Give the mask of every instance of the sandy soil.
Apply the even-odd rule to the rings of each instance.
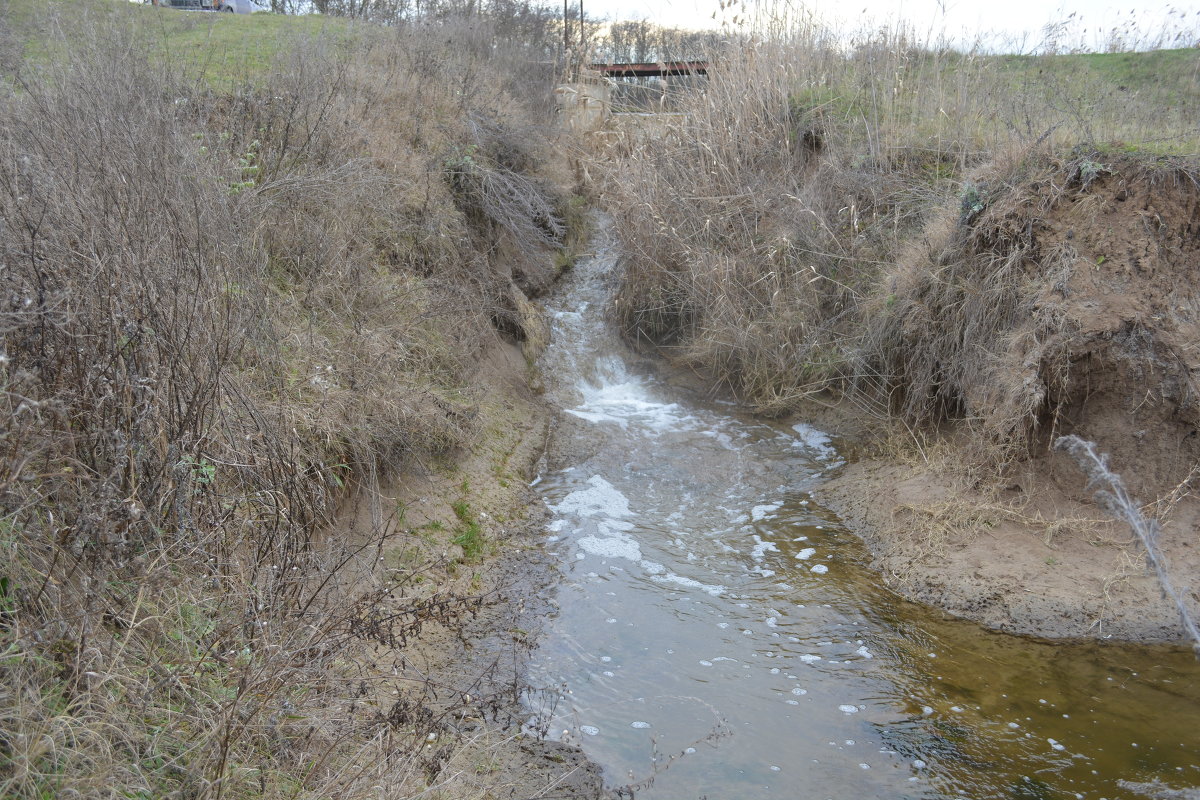
[[[481,366],[477,381],[485,390],[478,421],[479,435],[472,449],[390,480],[378,498],[363,498],[348,514],[358,532],[371,529],[372,519],[391,512],[393,535],[380,554],[382,580],[392,580],[398,588],[378,606],[380,620],[400,614],[402,638],[377,642],[367,657],[377,680],[369,700],[394,720],[398,731],[425,743],[403,785],[394,788],[404,796],[435,787],[442,797],[497,798],[606,798],[599,769],[578,748],[543,738],[530,728],[521,698],[528,690],[520,677],[539,633],[540,620],[552,610],[548,589],[557,577],[557,566],[541,547],[544,506],[528,485],[545,450],[552,412],[528,387],[525,359],[516,346],[499,344]],[[481,555],[468,559],[454,539],[467,527],[462,512],[479,525],[484,541]],[[428,609],[417,623],[406,611],[423,605]]]
[[[1133,541],[1128,529],[1109,520],[1103,510],[1088,497],[1081,474],[1074,487],[1061,487],[1032,471],[1026,481],[994,498],[961,488],[962,475],[883,459],[865,459],[849,465],[816,492],[817,499],[835,512],[865,541],[884,582],[900,594],[1001,631],[1052,638],[1089,637],[1149,642],[1180,641],[1183,634],[1177,609],[1165,600],[1157,580],[1149,572],[1141,545]],[[1177,584],[1200,573],[1200,550],[1193,537],[1200,504],[1189,498],[1178,505],[1164,528],[1161,542]],[[1188,598],[1195,608],[1198,598],[1192,591]]]

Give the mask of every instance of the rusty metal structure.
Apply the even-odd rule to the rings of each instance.
[[[709,66],[707,61],[674,61],[670,62],[642,63],[592,63],[587,68],[610,78],[636,78],[663,77],[685,75],[706,75]]]

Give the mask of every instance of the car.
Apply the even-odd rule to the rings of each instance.
[[[258,11],[269,11],[269,4],[260,0],[158,0],[158,4],[171,8],[186,10],[213,11],[244,14],[249,14]]]
[[[223,0],[220,7],[221,11],[226,12],[244,14],[248,14],[260,11],[266,11],[270,10],[267,3],[256,0]]]

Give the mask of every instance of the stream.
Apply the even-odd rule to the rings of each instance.
[[[1200,743],[1200,668],[1186,648],[1130,646],[1107,643],[1055,644],[998,634],[905,601],[884,588],[858,538],[808,494],[844,462],[835,442],[812,426],[761,421],[671,386],[624,346],[605,318],[618,254],[602,230],[595,255],[577,263],[548,304],[554,337],[540,364],[551,398],[564,412],[547,467],[534,483],[553,516],[545,535],[561,559],[562,577],[531,670],[530,727],[577,743],[603,768],[608,786],[663,800],[779,798],[1097,798],[1200,797]]]

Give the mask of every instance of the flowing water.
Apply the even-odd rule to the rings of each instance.
[[[546,535],[561,554],[563,576],[532,671],[532,683],[549,688],[530,698],[534,727],[576,739],[604,769],[608,783],[647,798],[1139,798],[1173,788],[1200,787],[1200,670],[1188,650],[1099,644],[1056,645],[996,634],[901,600],[882,587],[855,535],[808,493],[843,462],[833,441],[807,424],[779,425],[741,416],[731,407],[697,401],[667,384],[624,348],[604,320],[616,253],[607,244],[595,256],[580,263],[549,305],[555,335],[541,365],[553,397],[565,414],[554,468],[539,476],[537,485],[554,516]]]

